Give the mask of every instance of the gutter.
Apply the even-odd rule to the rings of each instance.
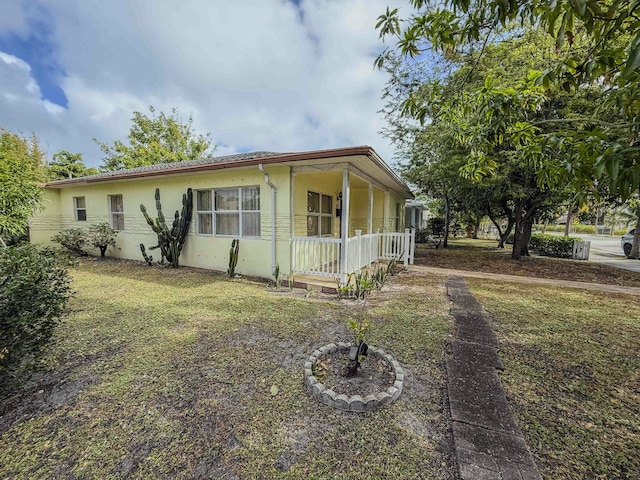
[[[264,173],[265,179],[264,177],[265,182],[271,189],[271,261],[272,267],[271,269],[272,273],[275,272],[276,264],[276,222],[275,218],[276,210],[276,187],[270,180],[268,171],[264,167],[261,162],[258,166],[259,170]]]

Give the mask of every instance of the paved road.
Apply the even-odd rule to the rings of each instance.
[[[589,261],[600,263],[640,273],[640,260],[631,260],[626,258],[623,253],[619,236],[600,236],[585,234],[572,234],[572,236],[579,237],[586,241],[591,241]]]

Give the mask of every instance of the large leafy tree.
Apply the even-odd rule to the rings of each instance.
[[[78,153],[74,154],[65,150],[61,150],[53,155],[53,160],[47,164],[47,176],[49,180],[61,180],[71,178],[76,178],[99,173],[97,169],[93,168],[87,168],[82,161],[82,154]]]
[[[640,21],[636,12],[637,2],[631,0],[610,2],[575,0],[508,2],[497,0],[447,0],[441,1],[413,0],[414,14],[408,19],[399,19],[397,10],[389,10],[379,18],[378,26],[382,37],[395,36],[396,44],[376,62],[381,66],[390,57],[389,52],[399,52],[403,58],[420,56],[428,50],[440,53],[447,59],[475,58],[462,81],[464,94],[444,96],[442,90],[432,90],[430,101],[426,101],[419,91],[414,91],[403,100],[402,111],[420,120],[434,119],[443,112],[460,127],[460,135],[472,146],[470,160],[464,170],[468,176],[491,175],[504,163],[496,158],[495,152],[514,154],[535,168],[537,185],[554,188],[571,182],[577,190],[597,178],[608,182],[610,191],[624,200],[640,189],[640,168],[638,162],[638,138],[640,110]],[[479,70],[486,52],[492,51],[491,46],[508,44],[522,30],[542,28],[554,44],[543,73],[534,78],[540,87],[511,78],[510,82],[494,84],[485,80],[484,88],[473,90],[465,87]],[[568,115],[553,104],[562,90],[572,95],[584,89],[586,85],[594,85],[600,92],[599,100],[586,115]],[[544,51],[544,43],[535,42],[533,46]]]
[[[40,206],[42,195],[42,187],[37,183],[44,180],[43,166],[44,160],[44,155],[35,136],[27,138],[0,128],[0,192],[0,245],[5,246],[5,239],[26,233],[29,219]]]
[[[134,112],[127,145],[118,139],[111,145],[94,140],[100,147],[104,154],[103,163],[101,170],[108,171],[145,166],[161,163],[169,163],[200,159],[211,154],[211,144],[210,135],[197,134],[192,127],[192,116],[185,122],[181,121],[177,109],[173,108],[169,116],[162,112],[157,114],[154,106],[149,106],[150,116],[137,111]]]

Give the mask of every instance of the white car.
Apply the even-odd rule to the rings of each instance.
[[[621,237],[621,243],[625,256],[629,256],[630,252],[631,252],[633,240],[635,232],[635,229],[632,229],[631,231]]]

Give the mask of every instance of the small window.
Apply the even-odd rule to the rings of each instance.
[[[333,197],[315,192],[308,191],[307,236],[325,236],[332,235],[333,215],[332,211],[333,201]]]
[[[124,218],[123,201],[123,197],[120,193],[120,195],[108,195],[109,205],[111,226],[113,230],[120,231],[124,231]]]
[[[260,187],[227,188],[212,190],[197,191],[196,213],[197,219],[197,231],[199,235],[233,236],[240,237],[260,237]]]
[[[74,197],[74,203],[75,217],[76,221],[86,221],[86,208],[85,197]]]

